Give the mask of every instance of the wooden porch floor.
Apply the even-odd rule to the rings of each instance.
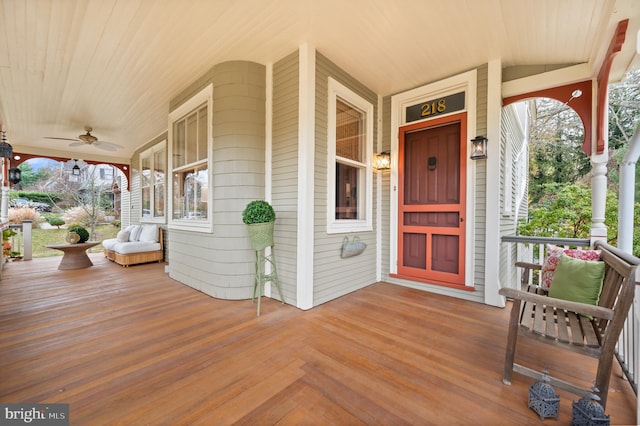
[[[376,284],[306,312],[265,298],[260,318],[252,301],[222,301],[210,297],[168,278],[161,263],[123,268],[107,261],[101,254],[92,254],[93,268],[71,271],[56,270],[60,257],[7,264],[0,285],[0,403],[69,403],[72,425],[295,424],[315,425],[540,424],[539,418],[527,405],[529,378],[515,374],[513,386],[502,385],[501,378],[509,311],[383,283]],[[550,371],[562,371],[590,387],[596,361],[572,354],[523,345],[517,356],[539,361]],[[612,424],[635,424],[636,399],[629,385],[622,380],[616,365],[607,409]],[[551,424],[570,424],[573,395],[561,392],[560,422]]]

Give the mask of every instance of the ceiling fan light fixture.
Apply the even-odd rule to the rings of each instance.
[[[79,139],[88,144],[92,144],[96,142],[98,140],[97,137],[94,136],[90,134],[90,132],[85,133],[87,134],[79,135]]]

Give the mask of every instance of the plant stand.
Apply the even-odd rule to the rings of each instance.
[[[269,281],[275,285],[277,289],[283,304],[285,299],[279,284],[276,266],[276,260],[274,246],[270,246],[270,254],[266,255],[265,256],[264,249],[255,250],[256,255],[255,272],[255,276],[252,301],[254,301],[257,293],[257,315],[260,316],[260,305],[265,283]],[[267,273],[265,271],[268,264],[271,268],[271,272]]]

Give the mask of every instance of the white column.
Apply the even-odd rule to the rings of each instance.
[[[315,138],[315,48],[304,43],[299,50],[299,96],[298,151],[298,178],[297,233],[297,289],[296,306],[301,309],[306,310],[313,307],[313,289],[314,265],[313,261],[314,245],[314,182],[315,160],[314,156]]]
[[[2,187],[2,191],[0,209],[0,220],[3,224],[8,221],[8,216],[9,194],[10,186],[5,186],[3,181]]]
[[[500,307],[505,307],[505,298],[498,294],[501,287],[500,278],[500,257],[494,254],[500,251],[500,192],[494,189],[499,187],[501,167],[504,167],[504,160],[500,156],[502,98],[501,94],[502,74],[502,65],[500,60],[493,60],[488,63],[487,115],[488,156],[486,160],[486,185],[485,250],[484,280],[485,286],[484,303],[490,305]],[[467,242],[473,242],[470,238]],[[467,273],[473,274],[473,270]]]
[[[634,135],[629,143],[627,152],[619,166],[619,190],[618,223],[618,248],[629,253],[633,253],[634,206],[635,172],[638,158],[640,158],[640,123],[635,131]]]
[[[598,240],[607,240],[607,228],[605,224],[605,214],[607,187],[607,179],[606,175],[607,169],[606,164],[608,155],[605,148],[605,153],[597,155],[597,154],[592,155],[591,162],[593,175],[591,180],[592,192],[592,221],[590,234],[591,244]]]

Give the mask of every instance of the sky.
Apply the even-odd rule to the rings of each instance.
[[[59,166],[58,162],[54,160],[45,158],[34,158],[24,161],[27,163],[35,170],[46,167],[50,167]]]

